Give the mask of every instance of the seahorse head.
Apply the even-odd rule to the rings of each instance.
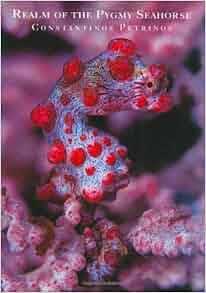
[[[90,115],[105,115],[110,112],[130,110],[137,110],[141,109],[158,112],[164,112],[169,110],[171,106],[171,97],[166,93],[167,81],[167,71],[164,65],[157,64],[145,66],[141,59],[136,46],[132,41],[125,39],[115,39],[110,41],[105,51],[93,59],[84,64],[77,58],[70,60],[64,67],[63,83],[64,89],[68,94],[72,93],[79,97],[79,101],[83,111]]]
[[[124,107],[130,110],[146,109],[147,110],[157,112],[166,112],[171,108],[172,102],[171,97],[167,94],[167,90],[166,88],[168,84],[166,66],[159,64],[154,64],[147,66],[142,62],[136,46],[132,41],[125,39],[113,39],[109,44],[106,53],[107,56],[106,65],[108,73],[105,78],[105,85],[110,92],[111,90],[110,96],[114,96],[119,94],[120,100],[122,99],[125,102]]]

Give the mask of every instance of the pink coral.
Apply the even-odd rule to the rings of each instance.
[[[41,291],[70,290],[78,284],[77,272],[83,269],[85,265],[84,248],[80,239],[64,219],[59,218],[55,226],[48,219],[41,217],[31,217],[28,211],[23,204],[22,200],[11,197],[4,192],[3,195],[3,236],[3,257],[2,261],[3,265],[2,284],[3,291]],[[12,256],[12,263],[7,261],[7,256]],[[18,266],[14,269],[12,269],[15,263]]]
[[[138,253],[143,254],[151,252],[155,255],[165,256],[176,256],[179,254],[183,254],[190,255],[196,251],[203,250],[204,244],[203,245],[202,231],[196,227],[200,227],[201,222],[191,216],[187,209],[178,208],[172,207],[166,207],[160,210],[156,209],[151,209],[145,212],[139,220],[138,225],[134,228],[133,228],[128,237],[134,248]]]
[[[46,232],[41,226],[38,222],[32,223],[33,221],[29,214],[28,210],[23,202],[20,198],[11,197],[11,195],[8,195],[4,189],[2,200],[2,229],[7,231],[7,238],[11,251],[18,252],[23,251],[26,247],[30,245],[36,247],[41,244],[44,240],[46,236]]]
[[[121,257],[127,254],[127,249],[122,240],[122,237],[118,226],[114,224],[110,221],[105,219],[102,219],[97,221],[96,225],[92,228],[86,227],[84,230],[83,236],[85,244],[86,252],[88,259],[87,271],[89,276],[89,279],[93,281],[102,281],[106,279],[112,275],[119,265],[121,260]]]

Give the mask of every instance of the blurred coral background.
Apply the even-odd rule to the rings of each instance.
[[[131,172],[132,179],[128,187],[118,192],[115,202],[103,204],[100,209],[120,226],[123,232],[127,232],[147,208],[160,207],[171,202],[188,208],[195,214],[200,214],[203,206],[204,180],[204,2],[198,2],[86,2],[2,2],[2,185],[12,194],[20,196],[24,199],[33,215],[39,216],[43,215],[52,220],[58,215],[58,209],[51,212],[47,205],[37,200],[35,196],[36,186],[40,185],[51,168],[46,157],[47,144],[41,132],[31,126],[30,113],[34,106],[46,99],[62,71],[63,63],[73,55],[78,55],[84,60],[88,60],[103,50],[111,39],[117,37],[125,37],[134,41],[137,45],[145,63],[165,63],[169,69],[169,92],[174,98],[175,105],[170,112],[157,115],[140,113],[115,113],[103,118],[95,117],[90,120],[92,124],[109,132],[118,138],[122,144],[128,146],[129,156],[132,161]],[[32,32],[31,26],[32,21],[11,19],[11,10],[18,7],[22,9],[40,11],[44,10],[59,11],[107,9],[117,11],[145,9],[155,11],[192,11],[192,21],[161,21],[173,27],[172,32],[116,32],[91,32],[87,33],[67,32]],[[192,257],[183,256],[171,259],[162,256],[161,261],[155,256],[143,257],[132,253],[127,256],[117,273],[119,284],[113,291],[170,290],[204,290],[204,258],[199,254]],[[48,20],[42,20],[43,24],[55,24],[52,18]],[[90,291],[95,290],[104,291],[109,289],[93,287]],[[141,20],[141,24],[145,24],[146,20]],[[82,290],[87,291],[82,287],[78,287]]]

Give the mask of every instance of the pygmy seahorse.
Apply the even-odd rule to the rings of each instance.
[[[43,104],[39,105],[32,111],[31,116],[34,125],[42,127],[50,145],[47,156],[50,163],[56,165],[50,182],[41,187],[38,194],[40,198],[48,200],[56,194],[64,200],[73,194],[87,202],[98,203],[106,198],[107,194],[123,186],[128,175],[128,163],[126,147],[119,145],[118,140],[106,133],[88,125],[87,116],[92,115],[101,116],[112,112],[130,110],[144,110],[158,112],[168,111],[171,106],[171,97],[166,93],[167,81],[167,74],[165,66],[159,64],[146,66],[142,62],[136,46],[132,41],[125,39],[115,39],[110,41],[105,51],[93,59],[85,63],[76,57],[71,58],[64,66],[62,74],[48,100]]]

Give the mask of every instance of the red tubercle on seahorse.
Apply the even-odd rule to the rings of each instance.
[[[108,136],[104,136],[106,137],[103,137],[103,141],[104,145],[109,146],[111,146],[111,140]]]
[[[49,103],[45,105],[39,105],[33,109],[33,110],[31,113],[31,119],[34,125],[40,127],[41,127],[46,131],[51,131],[53,128],[55,124],[56,120],[56,111],[54,105],[51,103]]]
[[[109,165],[114,165],[116,161],[116,157],[114,153],[109,153],[106,158],[106,163]]]
[[[94,187],[87,187],[89,188],[84,188],[82,194],[83,198],[87,201],[91,203],[97,204],[98,203],[103,200],[103,194],[102,190],[98,189]]]
[[[125,81],[132,77],[132,76],[134,72],[134,65],[130,60],[130,59],[124,56],[118,56],[113,60],[108,60],[107,62],[112,78],[118,81]]]
[[[123,159],[125,159],[127,155],[128,152],[126,147],[119,147],[117,150],[118,155]]]
[[[96,169],[94,166],[88,166],[85,170],[87,175],[90,176],[91,176],[95,173]]]
[[[161,64],[153,64],[149,66],[148,69],[149,74],[154,78],[161,79],[166,76],[167,70],[165,65]]]
[[[88,145],[87,148],[87,150],[90,156],[95,157],[101,156],[100,155],[102,151],[102,146],[101,144],[97,142],[93,142],[93,143]]]
[[[62,163],[66,161],[66,150],[64,145],[62,141],[58,139],[54,140],[47,154],[48,160],[50,163],[57,164]]]
[[[159,98],[159,99],[154,105],[152,108],[152,111],[157,112],[168,112],[172,107],[171,96],[170,96],[167,94],[162,94]]]
[[[87,138],[86,134],[81,134],[80,136],[80,140],[83,141],[85,141]]]
[[[143,108],[148,104],[147,99],[148,98],[144,95],[140,96],[136,99],[135,105],[136,104],[138,108]]]
[[[70,160],[72,164],[76,167],[79,167],[80,166],[85,162],[86,158],[86,154],[83,148],[77,148],[73,150],[72,151],[70,155]]]
[[[68,61],[64,66],[63,70],[63,74],[65,82],[67,82],[71,83],[75,82],[81,78],[84,72],[84,65],[81,60],[78,57],[74,57]]]
[[[131,41],[126,39],[124,39],[118,38],[120,39],[115,39],[109,42],[108,46],[108,50],[114,51],[113,52],[118,54],[119,53],[123,55],[129,56],[133,56],[136,53],[137,49],[136,45]]]
[[[89,88],[89,86],[84,88],[83,89],[83,102],[85,106],[90,107],[95,106],[98,102],[99,98],[96,88],[90,86]]]
[[[115,180],[115,176],[114,173],[110,173],[112,172],[108,173],[105,175],[104,176],[102,180],[102,183],[105,185],[112,185],[113,184]]]

